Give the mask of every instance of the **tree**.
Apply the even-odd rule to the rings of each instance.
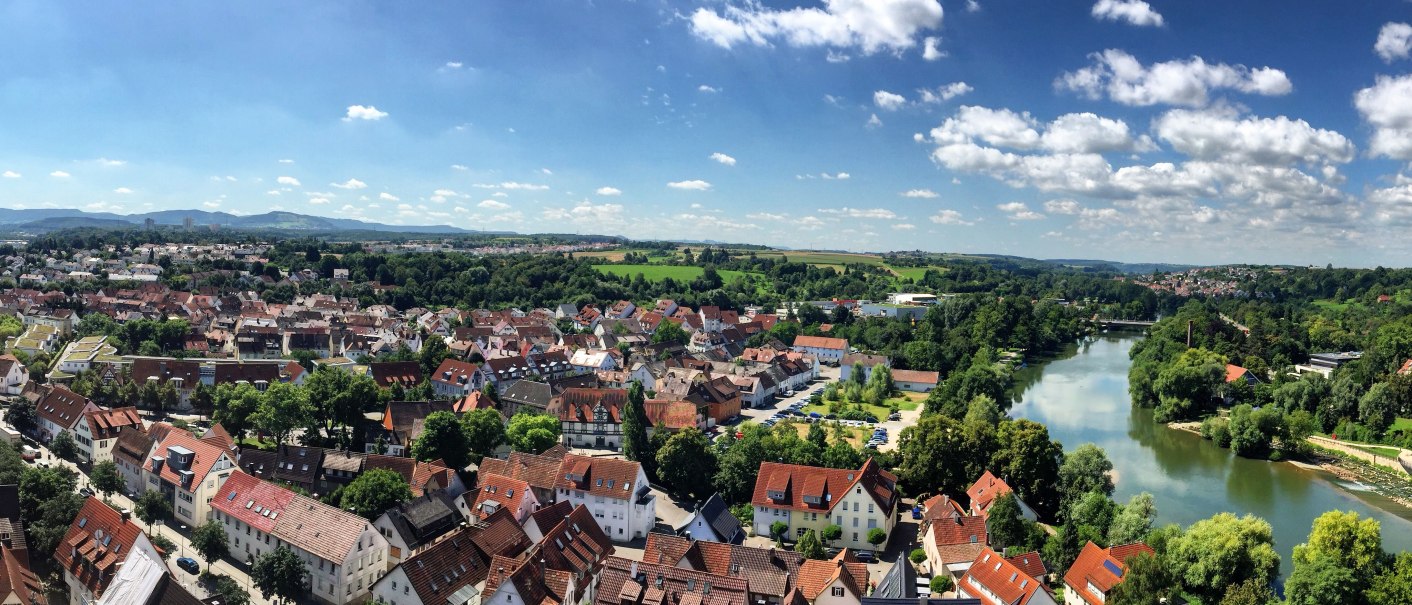
[[[962,493],[976,477],[968,475],[967,468],[954,464],[939,464],[938,461],[950,460],[959,452],[967,452],[967,444],[959,422],[947,416],[939,414],[924,414],[917,424],[903,429],[899,435],[898,450],[902,458],[898,475],[909,493]]]
[[[175,543],[165,536],[160,534],[152,534],[151,539],[152,543],[161,551],[160,555],[163,560],[170,559],[172,553],[176,552],[178,547]]]
[[[1006,492],[994,500],[987,514],[987,522],[989,538],[992,544],[1001,548],[1025,544],[1029,541],[1030,531],[1028,520],[1023,517],[1018,501],[1012,492]]]
[[[438,411],[427,415],[424,421],[423,430],[413,443],[411,456],[421,461],[443,460],[454,469],[464,468],[469,462],[470,448],[464,427],[451,411]]]
[[[1106,545],[1106,538],[1117,507],[1108,496],[1096,491],[1087,493],[1074,502],[1065,510],[1066,526],[1074,530],[1080,543],[1091,541],[1101,545]]]
[[[538,454],[553,446],[559,441],[562,425],[558,418],[545,414],[541,414],[526,410],[522,410],[511,417],[506,433],[506,438],[514,451]]]
[[[5,415],[5,420],[18,430],[24,433],[33,433],[38,427],[38,416],[33,402],[21,398],[11,404]]]
[[[76,461],[78,453],[77,446],[70,431],[63,431],[53,438],[49,445],[49,450],[58,458],[71,462]]]
[[[1067,523],[1057,528],[1057,534],[1049,536],[1042,549],[1042,556],[1045,561],[1053,565],[1055,569],[1069,569],[1080,553],[1084,544],[1079,538],[1079,528],[1073,523]]]
[[[24,512],[30,550],[37,553],[54,552],[84,503],[84,499],[77,492],[77,475],[66,468],[56,467],[29,467],[24,470],[19,481],[20,510]]]
[[[1251,515],[1239,518],[1230,513],[1220,513],[1209,518],[1194,523],[1181,535],[1169,540],[1166,555],[1167,561],[1186,589],[1206,602],[1216,602],[1225,592],[1226,588],[1251,579],[1260,585],[1268,585],[1278,572],[1280,558],[1273,546],[1272,529],[1268,522]]]
[[[1220,600],[1218,605],[1268,605],[1276,602],[1275,595],[1267,583],[1263,583],[1257,580],[1251,579],[1225,588],[1224,593]],[[1343,603],[1342,601],[1332,600],[1330,601],[1321,601],[1321,603]]]
[[[867,542],[875,547],[883,545],[887,540],[887,533],[881,528],[872,528],[867,533]]]
[[[1168,569],[1156,556],[1145,552],[1129,558],[1125,562],[1128,568],[1121,583],[1114,587],[1107,599],[1107,605],[1152,605],[1173,595],[1178,587],[1176,580]]]
[[[665,483],[679,496],[700,499],[708,497],[713,491],[712,479],[718,470],[717,459],[710,441],[705,434],[694,427],[688,427],[670,437],[658,451],[656,457],[657,467],[661,480]]]
[[[1338,603],[1342,605],[1357,605],[1364,602],[1362,587],[1368,580],[1366,575],[1344,566],[1333,556],[1320,552],[1311,559],[1297,564],[1285,583],[1285,591],[1288,605],[1323,605],[1329,603]]]
[[[226,533],[221,523],[213,520],[200,525],[193,530],[191,538],[191,545],[202,557],[206,561],[209,573],[209,566],[215,561],[229,555],[229,545]]]
[[[1042,519],[1052,519],[1056,517],[1061,504],[1055,487],[1059,479],[1059,468],[1063,455],[1062,446],[1050,440],[1047,428],[1042,424],[1026,419],[1001,422],[997,435],[1001,447],[995,452],[992,463],[999,476],[1005,477],[1008,484],[1017,492],[1019,497],[1036,511]]]
[[[1155,502],[1152,494],[1145,492],[1134,495],[1127,504],[1122,506],[1114,516],[1108,532],[1108,545],[1122,545],[1142,541],[1152,529],[1156,516]]]
[[[446,343],[444,338],[433,334],[428,336],[423,343],[418,355],[418,359],[424,376],[432,376],[440,366],[445,359],[451,356],[450,350]]]
[[[505,442],[506,431],[503,419],[498,410],[490,409],[478,409],[467,412],[462,416],[461,421],[471,455],[476,459],[493,454],[496,448]]]
[[[379,390],[371,375],[354,375],[342,369],[326,366],[320,366],[306,380],[305,387],[326,434],[332,435],[335,426],[358,427],[362,421],[364,413],[377,407],[379,400]]]
[[[1085,443],[1067,455],[1059,469],[1059,488],[1062,493],[1063,502],[1067,504],[1075,501],[1090,492],[1097,492],[1110,497],[1115,487],[1110,476],[1113,466],[1103,449],[1092,443]]]
[[[843,528],[839,525],[835,524],[831,524],[824,527],[821,532],[821,538],[824,543],[831,544],[840,539],[843,534]]]
[[[214,585],[212,589],[213,596],[218,596],[219,602],[225,605],[249,605],[250,601],[249,595],[241,585],[229,576],[221,575],[215,575],[214,581]]]
[[[663,320],[658,326],[652,335],[651,342],[655,344],[667,343],[686,344],[690,337],[682,327],[675,322]]]
[[[99,493],[103,495],[122,492],[125,485],[124,479],[119,475],[117,467],[114,461],[110,459],[94,464],[90,473],[90,482]]]
[[[890,370],[886,365],[879,364],[875,365],[868,377],[867,383],[867,387],[876,391],[881,397],[885,398],[892,395],[897,390]]]
[[[248,382],[235,385],[227,383],[216,386],[212,399],[213,421],[220,423],[235,439],[241,439],[252,426],[251,420],[259,409],[263,399],[262,394]]]
[[[134,505],[134,513],[139,519],[148,524],[149,528],[158,520],[164,520],[170,518],[172,513],[172,506],[170,498],[155,490],[145,490],[138,498]]]
[[[798,540],[795,545],[794,550],[802,555],[807,559],[825,559],[825,553],[824,548],[818,536],[814,530],[808,530]]]
[[[626,458],[640,463],[648,477],[656,477],[655,456],[648,438],[647,429],[650,424],[645,411],[645,401],[642,384],[633,380],[628,389],[626,405],[622,413],[623,453]]]
[[[1184,350],[1174,361],[1163,367],[1151,384],[1160,403],[1156,415],[1159,422],[1190,419],[1209,407],[1217,398],[1225,382],[1225,371],[1226,357],[1200,347]]]
[[[363,473],[343,488],[339,499],[338,506],[371,520],[376,519],[388,510],[398,504],[412,499],[413,495],[405,479],[398,473],[385,469],[374,469]]]
[[[954,582],[950,576],[944,573],[935,575],[929,582],[929,591],[934,598],[945,593],[952,591],[955,587]]]
[[[268,434],[279,444],[286,444],[294,429],[309,426],[313,411],[308,392],[302,387],[288,383],[278,382],[269,386],[262,396],[260,405],[251,419],[254,426]]]
[[[1331,569],[1354,570],[1371,570],[1381,566],[1383,554],[1379,522],[1373,518],[1361,519],[1356,512],[1328,511],[1314,520],[1307,542],[1294,546],[1292,559],[1294,567],[1287,589],[1291,603],[1312,603],[1326,595],[1353,595],[1362,593],[1372,578],[1366,573],[1330,573]],[[1356,602],[1334,599],[1333,602]]]
[[[1374,435],[1381,436],[1392,423],[1397,409],[1397,403],[1394,391],[1384,382],[1375,383],[1359,400],[1358,409],[1359,419]]]
[[[781,521],[776,521],[770,524],[770,528],[771,536],[778,540],[782,541],[787,533],[788,533],[789,527],[788,523]]]
[[[1402,552],[1397,554],[1391,565],[1372,579],[1369,587],[1365,594],[1367,602],[1379,604],[1386,603],[1412,603],[1412,553]]]
[[[923,563],[927,560],[927,554],[925,550],[921,548],[915,548],[909,553],[908,557],[909,561],[916,565],[919,565]]]
[[[251,569],[251,578],[265,599],[280,598],[290,601],[296,601],[307,592],[309,573],[303,561],[286,546],[280,545],[276,549],[257,558]]]

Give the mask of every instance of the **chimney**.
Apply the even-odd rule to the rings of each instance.
[[[130,521],[133,512],[129,509],[121,509],[120,514],[121,522],[126,523]]]

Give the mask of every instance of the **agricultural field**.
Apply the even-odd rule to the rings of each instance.
[[[681,282],[688,282],[704,274],[704,268],[693,266],[683,266],[638,264],[636,265],[594,265],[595,269],[601,272],[621,276],[632,277],[639,273],[643,274],[645,279],[652,281],[659,281],[668,277]],[[721,270],[717,272],[723,281],[728,283],[740,278],[752,275],[760,275],[739,271]]]

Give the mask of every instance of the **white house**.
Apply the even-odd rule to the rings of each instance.
[[[71,431],[82,420],[85,413],[99,410],[98,406],[86,398],[60,385],[55,385],[36,402],[35,407],[42,440],[49,441],[62,432]]]
[[[103,596],[128,556],[135,551],[142,552],[151,559],[160,560],[160,555],[139,525],[128,513],[121,513],[91,495],[85,501],[53,555],[54,561],[62,571],[72,605],[81,605],[93,603]]]
[[[186,430],[172,429],[156,444],[144,467],[145,490],[158,491],[171,498],[174,520],[194,527],[211,519],[211,501],[224,482],[237,469],[236,461],[231,453],[221,445],[198,439]]]
[[[82,420],[74,426],[74,437],[81,456],[91,464],[113,459],[111,451],[119,436],[124,431],[145,431],[144,425],[134,406],[114,409],[85,412]]]
[[[602,370],[613,370],[618,368],[616,360],[607,350],[600,350],[580,349],[575,351],[569,362],[576,372],[583,373],[592,373]]]
[[[839,364],[848,351],[849,345],[846,339],[815,336],[798,335],[793,344],[793,350],[814,355],[822,363]]]
[[[0,355],[0,393],[11,395],[19,395],[30,378],[27,368],[14,355]]]
[[[606,535],[615,542],[625,542],[645,537],[655,524],[656,497],[651,491],[645,472],[637,462],[608,458],[595,458],[566,453],[561,465],[555,486],[557,499],[568,501],[572,506],[584,505],[591,511]]]
[[[857,549],[874,549],[867,539],[871,530],[880,529],[890,536],[896,520],[897,495],[894,475],[883,470],[870,457],[859,470],[833,469],[767,462],[761,463],[752,500],[754,534],[767,536],[771,534],[771,525],[776,522],[787,523],[789,538],[797,538],[810,529],[820,533],[829,525],[837,525],[844,530],[835,546]]]

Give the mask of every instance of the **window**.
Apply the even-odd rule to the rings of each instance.
[[[844,589],[841,587],[833,587],[831,590],[831,595],[834,597],[840,597],[844,596]]]

